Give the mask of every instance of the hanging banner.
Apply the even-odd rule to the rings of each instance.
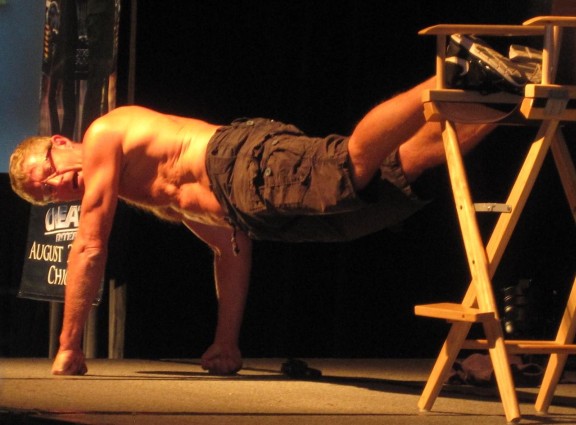
[[[80,206],[74,202],[69,204],[56,204],[45,207],[35,207],[31,208],[26,256],[24,266],[23,275],[19,292],[20,297],[51,301],[63,301],[64,290],[66,283],[66,266],[68,255],[72,242],[75,238],[79,220]],[[101,299],[99,295],[97,302]]]
[[[92,121],[115,107],[116,99],[116,72],[120,7],[120,0],[46,0],[40,107],[39,135],[49,135],[59,134],[79,142]],[[20,289],[18,295],[23,298],[63,302],[66,282],[66,268],[69,250],[76,235],[80,214],[80,201],[31,208],[26,255]],[[98,304],[101,299],[102,289],[94,303]]]

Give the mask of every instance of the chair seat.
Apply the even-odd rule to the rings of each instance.
[[[520,106],[523,100],[522,96],[501,92],[489,94],[484,94],[457,89],[437,89],[424,91],[422,99],[425,117],[428,121],[441,121],[447,119],[457,122],[466,123],[521,123],[525,120],[520,111]]]
[[[525,95],[521,96],[503,92],[487,94],[458,89],[437,89],[424,91],[422,98],[426,120],[437,121],[447,120],[464,123],[530,124],[525,120],[535,120],[556,119],[564,121],[576,121],[576,86],[528,84],[525,89]]]

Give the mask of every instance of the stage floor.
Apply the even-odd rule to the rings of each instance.
[[[495,389],[466,386],[447,386],[436,402],[432,412],[420,413],[417,406],[418,398],[433,362],[429,360],[385,359],[304,359],[310,367],[321,370],[322,376],[319,380],[305,381],[290,379],[279,372],[284,359],[246,359],[244,369],[235,377],[212,377],[202,371],[197,360],[89,360],[89,373],[82,377],[55,377],[50,374],[50,361],[46,359],[10,359],[0,359],[0,424],[108,424],[112,425],[233,424],[304,424],[308,425],[325,424],[418,424],[435,425],[466,424],[503,425],[506,421]],[[549,414],[545,416],[537,416],[532,405],[537,388],[520,388],[518,392],[524,424],[576,424],[576,372],[567,372],[558,390]]]

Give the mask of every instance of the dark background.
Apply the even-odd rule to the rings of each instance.
[[[359,0],[329,1],[271,0],[239,1],[207,0],[139,1],[135,102],[162,111],[224,124],[239,116],[264,116],[293,123],[312,135],[350,133],[357,121],[375,104],[425,79],[434,72],[434,39],[417,36],[418,30],[437,23],[519,23],[532,16],[547,13],[548,2],[517,0]],[[258,242],[255,246],[253,275],[241,341],[245,357],[434,357],[448,329],[445,323],[413,316],[414,304],[459,300],[470,281],[444,167],[426,173],[415,187],[435,201],[400,226],[347,244],[289,244]],[[108,275],[129,286],[125,357],[150,358],[199,357],[211,341],[216,311],[210,251],[182,227],[162,223],[145,214],[122,207],[112,240]],[[548,161],[495,279],[497,289],[517,284],[520,279],[532,279],[530,317],[539,319],[531,328],[532,334],[549,334],[574,272],[575,231],[555,173]],[[0,226],[0,356],[46,356],[48,351],[48,303],[16,298],[23,260],[29,207],[11,193],[7,175],[0,175],[0,203],[4,206]],[[522,128],[500,128],[467,158],[475,201],[504,201],[534,130]],[[124,2],[120,42],[118,104],[126,104],[127,94],[129,2]],[[105,356],[106,302],[100,307],[100,350]],[[480,216],[483,233],[489,235],[494,218]]]

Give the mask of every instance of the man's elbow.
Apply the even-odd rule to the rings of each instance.
[[[99,243],[83,243],[77,240],[73,245],[71,251],[70,255],[76,255],[82,257],[92,262],[101,261],[105,260],[107,255],[107,248],[105,244]]]

